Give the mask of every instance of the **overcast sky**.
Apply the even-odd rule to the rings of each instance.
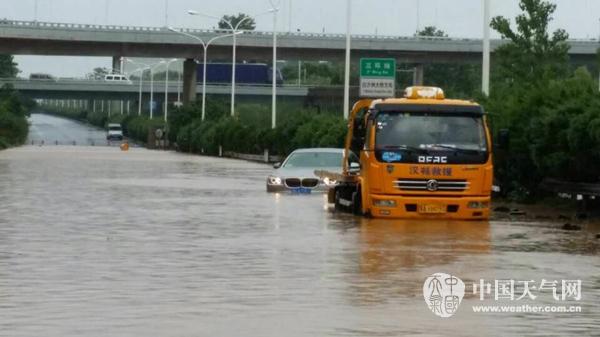
[[[210,28],[216,25],[216,20],[186,15],[187,9],[195,9],[204,13],[219,16],[241,12],[252,14],[261,13],[272,7],[268,0],[57,0],[0,0],[0,17],[19,20],[32,20],[36,18],[40,21],[145,26],[170,26],[192,28]],[[411,35],[420,27],[431,25],[439,27],[454,37],[482,37],[482,0],[353,0],[352,34]],[[306,32],[341,33],[345,31],[345,0],[280,0],[278,31],[299,30]],[[600,0],[555,0],[558,6],[552,28],[565,28],[572,38],[597,38],[600,34]],[[58,76],[73,77],[82,76],[96,66],[110,66],[110,58],[80,57],[16,56],[23,77],[32,72],[47,72]],[[513,18],[519,13],[518,0],[492,0],[492,16],[501,15]],[[262,15],[257,18],[257,30],[272,30],[272,15]]]

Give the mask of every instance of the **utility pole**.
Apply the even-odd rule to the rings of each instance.
[[[482,73],[482,91],[484,95],[489,96],[490,90],[490,0],[483,0],[483,50]]]
[[[344,102],[343,109],[344,107],[343,115],[345,119],[348,119],[349,115],[350,104],[349,100],[350,82],[350,62],[351,34],[351,4],[352,4],[351,0],[347,0],[346,27],[346,39],[345,62],[345,68],[344,91]]]

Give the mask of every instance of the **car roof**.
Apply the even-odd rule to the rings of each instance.
[[[122,127],[121,126],[121,124],[115,123],[109,123],[108,125],[109,127],[114,126]]]
[[[291,153],[313,153],[317,152],[322,153],[341,153],[343,154],[344,149],[340,148],[304,148],[300,149],[297,149]]]

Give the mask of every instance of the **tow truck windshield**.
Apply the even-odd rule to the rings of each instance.
[[[375,147],[378,153],[378,158],[382,158],[381,153],[387,151],[402,151],[405,156],[382,156],[388,158],[404,158],[403,162],[418,162],[417,155],[445,155],[449,157],[449,162],[460,163],[472,163],[485,162],[487,157],[487,142],[483,119],[476,115],[451,115],[440,113],[381,112],[376,117],[376,134]],[[411,154],[415,157],[411,161]]]

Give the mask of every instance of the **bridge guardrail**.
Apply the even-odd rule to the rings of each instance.
[[[0,22],[0,27],[18,27],[48,29],[71,29],[92,31],[137,32],[150,32],[174,34],[165,27],[158,27],[118,25],[106,25],[50,22],[13,20],[3,19]],[[418,41],[422,40],[431,41],[482,41],[478,38],[460,37],[413,36],[373,35],[375,34],[353,34],[351,39],[362,40],[413,40]],[[283,36],[310,38],[318,39],[329,38],[336,39],[345,38],[345,34],[332,33],[292,32],[278,32],[278,35]],[[186,28],[181,28],[181,31],[193,34],[212,34],[229,31],[217,29],[213,30]],[[273,32],[267,31],[244,31],[244,35],[261,36],[271,36]],[[590,43],[597,43],[598,39],[569,39],[569,42]],[[502,41],[496,39],[493,41]]]
[[[0,78],[0,84],[21,84],[25,83],[48,84],[68,84],[99,85],[124,86],[139,85],[139,80],[131,80],[131,83],[122,83],[99,80],[77,79],[67,79],[45,80],[41,80],[21,78]],[[310,85],[284,84],[282,85],[277,85],[278,89],[285,88],[304,88],[308,89],[316,87],[331,88],[342,88],[342,85]],[[261,88],[272,88],[271,84],[258,84],[236,83],[236,87]],[[208,86],[225,87],[230,87],[232,83],[207,83]],[[159,84],[164,84],[164,80],[154,80],[154,85],[157,86],[157,93],[160,89]],[[142,82],[142,86],[149,86],[152,81],[146,80]],[[170,80],[170,85],[176,85],[178,81]],[[199,81],[197,84],[202,85]]]

